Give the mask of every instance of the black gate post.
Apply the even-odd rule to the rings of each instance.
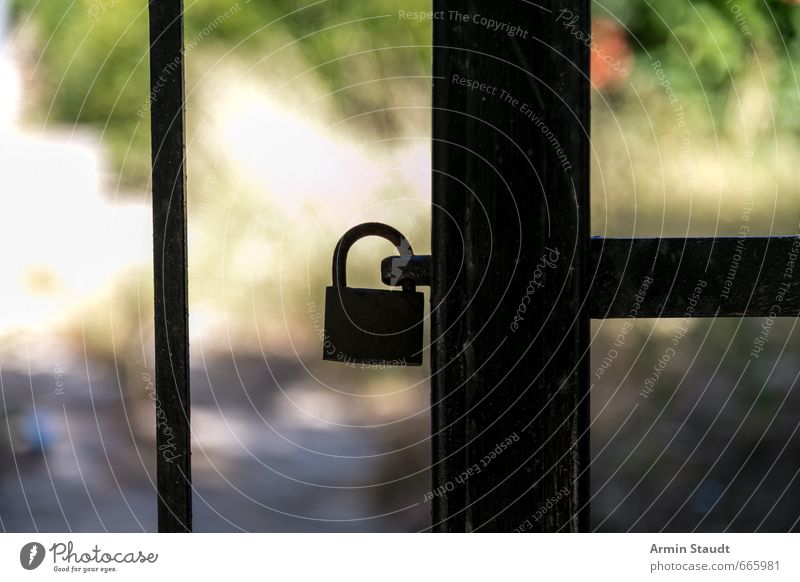
[[[433,531],[576,531],[588,528],[588,357],[589,323],[586,276],[590,237],[589,210],[589,65],[590,3],[586,0],[480,2],[476,0],[434,0],[433,225],[432,339]]]
[[[183,0],[149,0],[150,31],[150,63],[154,272],[155,352],[157,458],[158,528],[160,532],[191,532],[191,487],[188,317],[187,298],[186,195],[184,123]]]

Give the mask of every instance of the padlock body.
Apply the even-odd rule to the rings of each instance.
[[[422,364],[424,301],[423,293],[412,291],[395,291],[329,286],[326,290],[323,359],[348,364],[366,364],[378,366],[418,366]]]

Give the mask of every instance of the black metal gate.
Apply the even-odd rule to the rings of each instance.
[[[433,489],[442,493],[433,500],[432,531],[514,531],[558,494],[560,501],[530,528],[542,531],[584,531],[588,529],[589,469],[589,320],[627,316],[645,279],[651,290],[638,306],[637,317],[797,316],[800,311],[800,285],[786,274],[788,256],[800,246],[799,237],[655,239],[591,239],[589,222],[590,112],[589,46],[590,4],[588,0],[488,3],[475,0],[433,0],[434,10],[448,16],[433,21],[432,397]],[[156,346],[156,384],[167,420],[158,431],[159,531],[191,531],[191,482],[189,414],[183,66],[181,0],[150,0]],[[533,55],[513,39],[467,23],[464,14],[522,26],[537,49]],[[461,82],[462,78],[498,87],[499,99],[489,99]],[[726,282],[724,262],[736,253],[742,258],[736,280]],[[570,29],[556,25],[556,15],[565,9],[572,13]]]

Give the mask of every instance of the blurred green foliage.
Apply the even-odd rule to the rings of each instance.
[[[793,64],[800,56],[800,6],[781,0],[679,0],[667,3],[650,1],[604,0],[593,4],[594,17],[607,17],[619,22],[627,29],[632,47],[641,60],[660,61],[675,89],[700,103],[709,102],[713,113],[724,107],[730,95],[728,89],[746,75],[754,57],[778,62],[782,86],[774,87],[779,106],[796,106],[797,81]],[[784,120],[796,129],[800,127],[800,116]]]
[[[147,178],[148,127],[140,113],[148,97],[148,34],[147,3],[143,0],[79,0],[70,4],[11,0],[15,20],[37,30],[41,54],[36,54],[39,95],[35,116],[54,122],[88,124],[102,131],[123,183],[140,183]],[[430,3],[422,0],[387,0],[376,6],[344,0],[301,3],[294,0],[252,1],[205,0],[186,3],[186,40],[199,54],[190,56],[187,63],[203,62],[202,53],[231,56],[254,65],[271,54],[278,59],[302,58],[316,80],[332,91],[375,77],[429,72],[430,42],[428,24],[412,25],[397,18],[397,10],[426,10]],[[622,23],[630,33],[630,41],[639,61],[637,73],[653,76],[645,60],[660,60],[673,86],[693,104],[711,109],[705,114],[718,115],[733,96],[729,89],[752,68],[754,57],[763,67],[778,67],[774,77],[781,80],[771,93],[771,103],[785,127],[800,131],[800,116],[787,114],[795,111],[797,83],[792,63],[800,54],[800,8],[787,2],[766,0],[699,0],[662,3],[609,0],[594,3],[594,16],[609,17]],[[387,105],[385,93],[365,89],[334,94],[334,101],[344,116]],[[389,47],[407,47],[373,53],[372,71],[365,71],[366,61],[349,55]],[[612,105],[626,106],[630,92],[607,96]],[[382,130],[392,132],[396,118],[387,113]]]
[[[33,118],[69,124],[87,124],[101,130],[124,183],[141,183],[147,179],[149,138],[148,115],[140,115],[148,99],[149,87],[147,2],[143,0],[80,0],[70,3],[11,0],[12,16],[26,31],[37,30],[35,55],[38,98]],[[430,42],[428,27],[398,23],[397,10],[423,10],[428,3],[422,0],[389,0],[375,6],[344,0],[327,0],[301,3],[294,0],[272,0],[268,2],[244,0],[185,1],[185,33],[188,69],[204,61],[203,54],[221,55],[253,65],[267,57],[302,60],[315,78],[332,92],[370,77],[364,73],[398,75],[429,69]],[[335,99],[344,116],[386,105],[381,94],[368,91],[352,91]],[[364,71],[363,61],[355,68],[347,55],[390,47],[404,47],[396,50],[379,50],[372,58],[378,70]]]

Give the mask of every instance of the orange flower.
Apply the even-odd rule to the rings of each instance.
[[[593,19],[592,24],[592,36],[590,48],[591,54],[591,78],[594,88],[601,90],[613,90],[622,86],[626,78],[630,73],[633,63],[633,55],[627,40],[626,31],[617,23],[608,19]]]

